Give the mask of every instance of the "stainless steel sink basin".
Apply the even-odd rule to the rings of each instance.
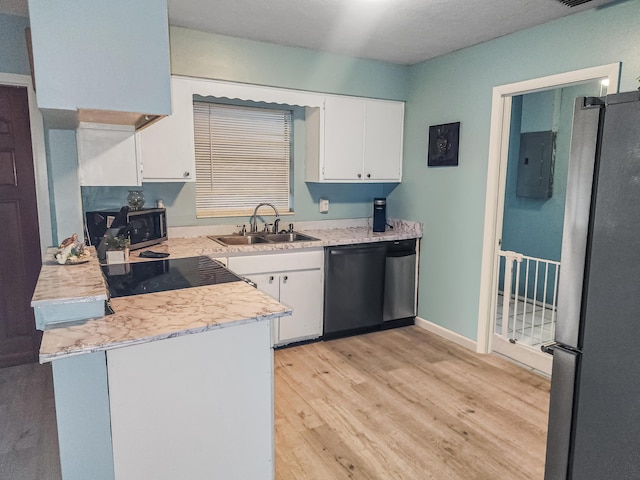
[[[261,236],[255,235],[229,235],[225,236],[217,236],[219,237],[208,236],[213,240],[226,246],[248,245],[257,244],[267,243],[267,240]]]
[[[209,236],[209,238],[223,245],[227,246],[248,245],[270,243],[287,243],[305,241],[314,241],[319,239],[297,232],[291,232],[289,233],[285,233],[273,234],[269,233],[251,234],[243,235],[237,234],[222,236]]]
[[[295,232],[290,233],[268,234],[262,235],[266,240],[273,243],[291,242],[304,241],[313,241],[318,239],[301,233]]]

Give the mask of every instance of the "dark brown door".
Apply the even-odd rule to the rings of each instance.
[[[41,334],[35,328],[34,317],[30,302],[41,265],[35,183],[32,154],[27,91],[25,87],[0,86],[0,293],[0,367],[35,361],[39,347]]]

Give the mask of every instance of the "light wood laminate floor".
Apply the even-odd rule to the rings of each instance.
[[[543,472],[549,387],[549,380],[493,355],[477,355],[415,326],[275,351],[276,480],[390,479],[489,480],[543,479]],[[0,480],[60,480],[60,472],[50,365],[29,364],[0,370]]]
[[[415,326],[275,351],[275,378],[276,478],[280,480],[297,479],[365,479],[510,480],[543,478],[550,380],[494,355],[478,355]]]

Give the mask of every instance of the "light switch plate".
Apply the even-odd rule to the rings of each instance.
[[[320,213],[328,213],[329,209],[329,199],[325,198],[320,198],[319,203],[319,209]]]

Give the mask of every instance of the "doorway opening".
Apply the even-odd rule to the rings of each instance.
[[[579,96],[613,93],[617,90],[619,67],[617,63],[494,88],[487,187],[478,337],[477,348],[480,353],[499,352],[540,371],[551,374],[551,356],[540,351],[540,344],[552,340],[556,321],[555,310],[557,280],[561,270],[560,258],[566,177],[574,99]],[[606,92],[602,91],[603,79],[611,85]]]

